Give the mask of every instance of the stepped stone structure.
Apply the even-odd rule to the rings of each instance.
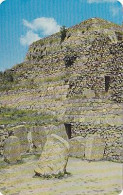
[[[122,161],[122,140],[123,122],[122,118],[123,114],[123,82],[123,30],[122,26],[117,25],[107,21],[97,18],[92,18],[66,30],[66,37],[62,42],[61,39],[60,32],[48,37],[35,42],[30,46],[24,62],[5,72],[13,74],[14,81],[10,83],[9,88],[4,90],[1,86],[0,95],[0,104],[11,108],[32,110],[36,110],[46,114],[50,114],[54,121],[54,125],[60,124],[64,125],[69,139],[73,137],[80,136],[85,137],[89,134],[93,134],[97,132],[101,137],[105,139],[106,145],[104,156],[104,159]]]

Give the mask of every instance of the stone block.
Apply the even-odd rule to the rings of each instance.
[[[26,127],[23,125],[19,125],[21,126],[17,126],[9,130],[12,134],[13,135],[19,138],[21,147],[21,153],[27,153],[25,152],[29,151],[30,145],[29,147],[28,137],[27,139],[28,133]]]
[[[88,135],[86,138],[85,153],[85,159],[90,160],[102,160],[104,155],[105,143],[103,139],[98,135]]]
[[[43,151],[40,158],[38,162],[38,165],[36,169],[34,170],[37,175],[42,176],[54,175],[63,174],[66,172],[66,168],[68,160],[69,152],[69,143],[67,141],[60,137],[54,134],[51,134],[48,138],[43,150]]]
[[[32,142],[34,147],[41,150],[42,151],[47,139],[47,137],[45,129],[39,126],[34,126],[36,127],[33,127],[31,132],[32,138]]]
[[[70,156],[84,159],[85,151],[85,138],[81,137],[82,136],[79,136],[75,137],[69,140],[70,146]]]
[[[4,160],[9,163],[15,163],[21,160],[21,150],[20,143],[19,139],[15,136],[10,136],[9,138],[5,140],[4,145],[4,150],[3,152]]]
[[[65,125],[63,124],[56,126],[55,125],[51,125],[49,126],[48,135],[55,134],[61,137],[66,140],[68,140],[68,137],[66,132]]]

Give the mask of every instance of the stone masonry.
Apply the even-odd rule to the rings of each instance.
[[[49,114],[56,118],[56,123],[61,124],[71,124],[71,137],[79,136],[86,137],[87,135],[96,133],[105,139],[106,147],[104,155],[105,159],[118,161],[122,161],[122,138],[123,124],[122,120],[123,112],[123,82],[122,84],[123,76],[123,27],[107,21],[97,18],[93,18],[67,29],[66,39],[62,43],[60,37],[60,32],[48,37],[35,42],[30,46],[24,62],[13,67],[10,71],[14,76],[15,82],[8,91],[0,91],[0,104],[3,106],[7,106],[11,108],[37,110]]]

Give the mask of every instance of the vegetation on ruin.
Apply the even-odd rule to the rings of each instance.
[[[37,41],[32,44],[29,49],[26,57],[26,61],[22,63],[15,66],[10,70],[5,71],[5,73],[0,72],[0,101],[5,105],[11,106],[12,112],[8,111],[8,116],[6,111],[4,111],[5,114],[0,123],[10,124],[15,123],[20,123],[23,121],[28,123],[32,123],[38,121],[38,125],[42,121],[46,121],[44,117],[48,118],[48,121],[55,116],[59,117],[58,111],[65,109],[68,105],[63,105],[59,104],[67,98],[69,101],[83,98],[84,102],[86,98],[79,94],[79,89],[75,86],[76,90],[72,89],[72,93],[68,93],[67,88],[62,87],[65,85],[70,85],[69,81],[72,77],[73,80],[75,74],[82,74],[85,78],[89,72],[98,71],[101,61],[105,61],[103,65],[104,69],[109,66],[106,61],[112,60],[113,54],[108,54],[105,58],[105,54],[101,55],[103,53],[108,53],[109,45],[106,47],[106,42],[102,45],[104,49],[95,51],[96,47],[91,44],[96,42],[97,46],[101,44],[100,37],[104,42],[104,38],[111,36],[112,37],[118,32],[123,33],[120,26],[107,21],[100,19],[96,18],[94,19],[90,19],[72,27],[66,30],[65,26],[61,27],[60,32],[43,39]],[[46,109],[48,113],[55,113],[52,117],[43,112],[43,104],[48,105]],[[43,58],[42,60],[40,57],[40,52],[45,52],[43,51],[47,51]],[[42,113],[40,117],[36,111],[31,111],[32,108],[39,111]],[[21,114],[19,110],[13,110],[14,108],[25,109]],[[111,61],[112,67],[115,66],[116,68],[116,64]],[[95,68],[94,66],[89,66],[89,64],[95,64]],[[74,67],[78,65],[78,70]],[[18,113],[22,116],[18,117]],[[84,68],[80,71],[79,68]],[[114,44],[111,41],[110,44]],[[100,72],[96,72],[97,75]],[[32,116],[34,117],[32,122]],[[81,85],[81,90],[83,87]],[[1,112],[0,115],[1,118]]]
[[[17,125],[21,124],[26,123],[26,125],[42,125],[42,124],[51,122],[52,117],[51,115],[47,115],[47,114],[31,110],[19,110],[15,108],[1,107],[0,108],[0,125]]]

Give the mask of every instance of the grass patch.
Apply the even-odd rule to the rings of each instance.
[[[21,123],[25,122],[25,124],[40,125],[46,122],[47,123],[52,120],[54,119],[53,116],[45,114],[46,113],[38,113],[38,111],[30,110],[19,110],[15,108],[13,108],[1,107],[0,110],[0,125],[6,125],[10,124],[15,125],[23,124]]]

